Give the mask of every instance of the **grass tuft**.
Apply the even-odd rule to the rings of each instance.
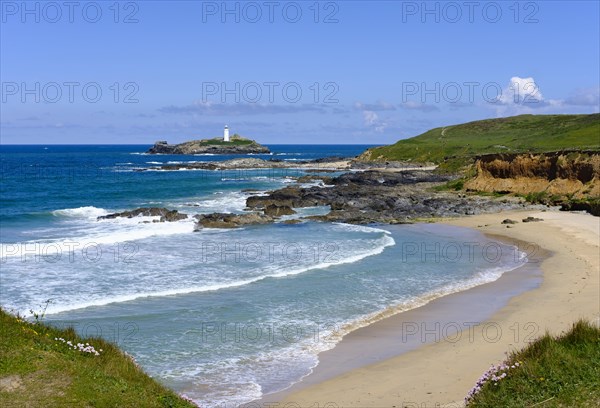
[[[600,407],[600,328],[580,319],[568,332],[560,336],[544,335],[520,351],[512,353],[501,366],[508,368],[502,370],[507,376],[497,381],[489,379],[482,382],[481,389],[466,401],[468,408],[515,407]]]
[[[100,338],[81,338],[72,328],[60,329],[44,324],[38,319],[33,323],[12,315],[0,309],[0,407],[46,406],[109,407],[171,407],[175,408],[196,407],[192,403],[179,396],[150,377],[139,368],[132,359],[115,345]],[[89,350],[97,351],[98,355]]]

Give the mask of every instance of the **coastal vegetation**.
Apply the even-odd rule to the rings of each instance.
[[[223,145],[230,145],[237,146],[250,145],[257,142],[250,139],[244,138],[236,133],[231,136],[230,141],[225,141],[221,138],[204,139],[199,142],[199,146]]]
[[[588,115],[522,115],[511,117],[483,120],[432,129],[418,136],[401,140],[392,145],[372,148],[363,153],[362,159],[374,161],[399,161],[437,164],[442,171],[457,171],[474,162],[475,157],[486,154],[505,153],[543,152],[563,150],[589,150],[600,151],[600,114]]]
[[[5,407],[44,406],[136,407],[140,406],[182,408],[196,406],[157,382],[141,370],[133,360],[115,345],[100,338],[82,338],[71,328],[61,329],[42,323],[39,315],[34,323],[0,310],[0,406]]]
[[[504,363],[493,367],[484,374],[466,398],[467,408],[508,407],[600,407],[600,332],[600,328],[587,321],[580,320],[574,324],[569,331],[559,336],[544,335],[523,349],[512,353]]]

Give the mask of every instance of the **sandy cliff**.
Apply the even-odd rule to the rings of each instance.
[[[551,196],[558,196],[578,199],[600,197],[600,152],[591,152],[563,151],[539,154],[491,154],[478,157],[475,164],[477,173],[475,177],[465,183],[465,189],[489,192],[505,192],[525,194],[544,192]]]

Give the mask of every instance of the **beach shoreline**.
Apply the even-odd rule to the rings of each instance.
[[[586,318],[598,323],[600,314],[598,249],[600,236],[600,218],[587,214],[552,211],[521,210],[440,220],[445,224],[475,229],[494,239],[532,245],[524,251],[542,262],[526,264],[518,269],[504,274],[496,281],[436,299],[423,306],[385,318],[348,334],[332,349],[319,355],[320,362],[313,372],[285,391],[265,396],[258,403],[293,403],[299,406],[320,406],[330,403],[341,406],[381,407],[421,406],[462,406],[464,397],[479,377],[490,365],[502,361],[506,353],[521,348],[547,331],[554,334],[567,330],[578,318]],[[541,284],[528,286],[527,280],[506,282],[524,271],[533,279],[536,269],[544,274]],[[409,346],[398,339],[420,338],[421,344]],[[499,293],[506,298],[490,308],[485,308]],[[522,219],[530,216],[545,219],[540,222],[521,223]],[[518,220],[510,229],[500,222],[507,218]],[[465,316],[465,308],[474,308],[470,317]]]

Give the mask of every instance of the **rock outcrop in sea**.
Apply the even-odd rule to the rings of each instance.
[[[179,221],[189,217],[185,214],[180,213],[176,210],[170,210],[165,208],[151,207],[146,208],[144,207],[128,211],[114,213],[97,217],[98,220],[121,218],[132,218],[140,216],[153,217],[160,217],[156,222],[170,222]]]
[[[152,154],[178,154],[182,155],[205,154],[269,154],[271,150],[253,140],[247,139],[234,135],[230,142],[225,142],[221,139],[211,139],[195,140],[172,145],[165,141],[158,141],[149,149],[147,153]]]
[[[526,205],[520,197],[508,197],[500,199],[492,197],[469,195],[446,191],[435,191],[434,187],[439,186],[449,180],[450,176],[439,175],[429,171],[416,170],[400,172],[378,171],[370,171],[347,173],[335,178],[327,178],[332,187],[315,186],[307,188],[297,186],[290,186],[274,191],[266,195],[248,197],[246,204],[249,209],[269,212],[274,207],[296,208],[316,206],[330,206],[331,210],[327,215],[307,217],[316,220],[342,222],[358,224],[379,223],[409,223],[429,218],[452,217],[485,213],[521,208]]]
[[[255,212],[251,212],[246,214],[217,213],[207,214],[200,214],[193,217],[197,220],[195,231],[199,231],[203,228],[234,228],[249,225],[267,224],[273,222],[274,218],[271,216]]]
[[[359,224],[378,223],[409,223],[434,218],[451,217],[498,212],[526,207],[540,209],[546,208],[545,204],[532,205],[519,196],[496,197],[450,190],[444,185],[458,176],[439,174],[431,170],[401,169],[386,167],[346,172],[336,177],[326,175],[329,168],[315,169],[316,173],[296,177],[296,184],[260,195],[250,195],[246,201],[246,213],[238,214],[216,213],[195,215],[196,231],[205,228],[228,228],[276,222],[280,217],[295,214],[298,208],[318,206],[329,206],[330,210],[326,215],[308,216],[303,219]],[[554,175],[555,170],[567,179],[571,173],[576,182],[593,188],[597,174],[595,157],[591,162],[579,158],[577,166],[556,166],[550,158],[550,166],[544,162],[531,167],[508,165],[495,157],[478,163],[478,176],[470,182],[477,183],[498,179],[508,182],[523,182],[521,171],[533,178],[529,172]],[[162,168],[171,170],[179,167],[213,169],[287,167],[290,163],[257,159],[244,158],[215,163],[211,162],[162,166]],[[177,221],[188,216],[175,211],[162,208],[142,208],[103,216],[98,219],[143,216],[160,216],[159,221]],[[337,172],[353,165],[352,161],[336,158],[329,163],[318,163],[322,165],[330,164]],[[315,162],[308,161],[300,165],[306,169],[317,166]],[[302,222],[297,217],[283,222]],[[503,223],[509,225],[517,222],[507,219]],[[538,221],[537,219],[524,219],[523,222]]]

